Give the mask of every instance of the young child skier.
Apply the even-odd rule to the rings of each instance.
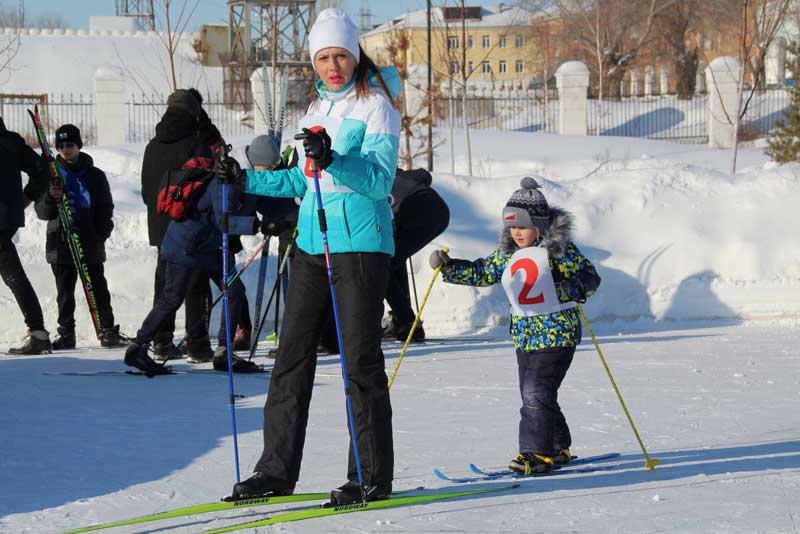
[[[102,328],[99,338],[102,348],[127,347],[129,340],[119,332],[119,326],[114,324],[114,316],[103,264],[106,260],[105,243],[114,228],[113,219],[114,205],[108,181],[103,171],[95,166],[91,157],[81,150],[83,145],[79,129],[71,124],[64,124],[56,130],[55,145],[58,151],[56,161],[65,181],[64,185],[51,183],[48,191],[34,204],[38,218],[47,221],[46,258],[54,274],[57,292],[58,318],[58,336],[52,343],[52,350],[74,349],[76,344],[74,311],[76,306],[75,290],[78,274],[59,219],[58,204],[62,196],[66,194],[74,222],[79,229],[79,235],[98,310],[100,324]]]
[[[511,470],[524,475],[550,471],[556,465],[570,462],[571,435],[565,418],[557,401],[558,390],[573,359],[576,346],[581,341],[581,325],[578,312],[570,302],[584,302],[599,286],[600,278],[592,265],[571,240],[573,221],[571,214],[559,208],[549,206],[536,180],[530,177],[521,179],[521,188],[513,193],[502,212],[504,225],[498,248],[486,257],[473,262],[451,258],[442,250],[433,251],[429,262],[434,269],[443,263],[442,274],[445,281],[455,284],[483,287],[502,282],[512,302],[510,330],[516,349],[520,390],[522,402],[519,430],[519,454],[508,464]],[[534,279],[547,279],[543,275],[551,274],[556,289],[549,308],[556,311],[541,314],[548,293],[535,284]],[[540,269],[538,277],[534,261],[526,258],[526,253],[537,254],[549,267],[549,274]],[[524,271],[524,286],[510,287],[518,271]],[[547,252],[528,250],[539,247]]]

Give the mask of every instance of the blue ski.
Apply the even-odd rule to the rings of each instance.
[[[589,464],[618,457],[621,453],[608,453],[600,455],[587,457],[574,460],[568,464],[549,472],[530,475],[520,475],[510,470],[490,471],[485,471],[474,464],[470,464],[470,469],[478,476],[466,477],[454,477],[446,474],[439,469],[435,467],[434,472],[438,478],[449,482],[460,483],[466,483],[491,480],[508,477],[522,479],[543,477],[568,474],[573,473],[588,473],[603,470],[610,470],[616,468],[616,465],[597,466]],[[584,467],[574,467],[582,465]]]

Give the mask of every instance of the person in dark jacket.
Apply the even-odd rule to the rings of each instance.
[[[11,291],[22,313],[29,332],[22,345],[8,349],[8,354],[38,354],[51,352],[49,333],[45,330],[42,310],[37,296],[25,272],[12,239],[17,230],[24,225],[24,208],[47,191],[47,170],[43,161],[25,142],[19,134],[7,130],[0,116],[0,160],[3,164],[0,173],[0,276]],[[28,184],[23,189],[21,171],[28,175]]]
[[[100,342],[104,348],[124,347],[129,343],[119,332],[119,326],[115,324],[111,301],[103,266],[106,260],[105,241],[109,238],[114,227],[113,214],[114,205],[107,178],[103,171],[94,166],[91,156],[81,151],[83,145],[79,128],[69,123],[56,129],[55,144],[58,151],[56,163],[65,183],[51,183],[48,192],[36,202],[35,209],[39,218],[48,222],[46,240],[46,258],[54,274],[57,292],[58,318],[58,336],[52,343],[53,350],[74,349],[76,344],[75,331],[75,289],[78,273],[59,218],[59,206],[62,196],[66,194],[74,223],[79,229],[78,233],[95,298],[101,327]]]
[[[426,169],[417,169],[406,171],[397,169],[392,190],[392,208],[394,215],[394,231],[395,253],[390,262],[390,276],[386,296],[386,300],[390,308],[390,323],[384,331],[384,337],[394,338],[405,342],[416,315],[412,307],[406,266],[408,259],[446,230],[449,224],[450,213],[447,204],[431,186],[432,180],[431,174]],[[414,332],[412,341],[421,341],[425,339],[425,333],[420,321]]]
[[[142,198],[147,207],[148,215],[148,232],[150,245],[160,250],[155,274],[153,300],[155,305],[165,288],[166,262],[162,257],[160,251],[170,219],[167,215],[159,214],[157,210],[158,188],[166,171],[179,169],[187,161],[193,157],[211,157],[211,150],[208,141],[212,135],[210,121],[205,126],[205,142],[200,136],[200,120],[202,109],[197,99],[189,90],[180,89],[169,95],[167,109],[156,127],[156,135],[146,146],[142,166]],[[207,273],[196,271],[192,273],[186,296],[186,309],[187,353],[195,362],[209,362],[213,356],[208,335],[206,313],[210,295],[210,291]],[[173,343],[175,320],[174,314],[166,317],[154,338],[154,355],[169,359],[181,357],[181,352]]]
[[[163,291],[142,324],[133,343],[126,349],[125,364],[142,370],[149,376],[165,373],[165,368],[152,360],[147,353],[147,345],[153,340],[165,318],[173,316],[184,300],[195,273],[203,273],[221,287],[222,207],[222,184],[215,176],[205,187],[203,194],[191,210],[189,218],[182,222],[171,220],[161,246],[160,257],[165,263],[165,281]],[[231,184],[227,186],[228,230],[229,235],[251,235],[257,232],[258,218],[243,211],[241,184]],[[244,284],[238,279],[228,287],[229,313],[231,320],[231,331],[235,331],[237,318],[243,301]],[[255,372],[260,369],[252,362],[232,356],[234,372]],[[227,371],[227,352],[223,350],[214,354],[213,363],[216,370]],[[226,327],[223,313],[217,339],[219,347],[226,347]],[[210,160],[206,159],[200,169],[185,169],[178,172],[212,172]],[[229,249],[228,265],[233,268],[235,261],[232,253]]]

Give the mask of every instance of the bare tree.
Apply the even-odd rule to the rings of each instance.
[[[601,132],[602,102],[607,93],[612,98],[619,97],[620,83],[629,67],[652,37],[654,24],[658,15],[673,5],[676,0],[552,0],[552,7],[563,23],[566,34],[573,36],[578,51],[588,55],[592,59],[597,80],[597,134]]]
[[[732,175],[736,172],[741,122],[746,113],[756,91],[763,82],[767,51],[785,22],[793,0],[740,0],[736,14],[738,20],[734,31],[736,39],[740,70],[737,82],[737,98],[733,109],[725,109],[724,102],[721,101],[725,121],[733,126],[734,134],[730,171]],[[748,70],[751,76],[749,88],[746,84],[746,74]],[[717,81],[712,72],[712,83],[718,88]]]
[[[177,90],[178,86],[175,65],[175,55],[183,35],[199,3],[199,0],[185,0],[178,2],[171,0],[156,0],[155,4],[156,16],[156,22],[163,30],[156,33],[166,52],[169,66],[169,75],[172,91]],[[180,6],[177,12],[175,11],[176,3]]]
[[[542,129],[547,132],[548,121],[549,99],[548,81],[551,69],[560,51],[559,43],[564,39],[559,33],[559,25],[548,10],[541,8],[535,10],[535,15],[531,20],[528,36],[535,45],[537,53],[536,58],[537,70],[541,73],[543,89],[543,97],[544,109]]]
[[[696,79],[698,64],[698,39],[687,39],[690,32],[700,33],[704,0],[677,0],[670,9],[665,10],[658,15],[657,19],[668,55],[672,60],[676,78],[676,92],[679,99],[689,99],[693,97],[696,87]]]

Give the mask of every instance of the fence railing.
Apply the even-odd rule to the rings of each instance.
[[[599,101],[591,98],[588,102],[588,135],[597,135],[599,129],[600,135],[647,138],[692,143],[708,143],[708,95],[697,95],[691,99],[680,99],[675,95],[660,95],[662,96],[624,98],[616,101],[609,100]]]
[[[790,108],[790,95],[784,88],[772,88],[754,92],[751,98],[749,92],[743,95],[743,101],[748,105],[740,124],[739,133],[740,139],[747,140],[765,137],[775,130],[777,121],[784,119],[783,113]]]
[[[52,136],[57,128],[64,124],[73,124],[80,129],[82,139],[85,144],[91,144],[95,142],[97,129],[96,122],[95,103],[92,95],[66,94],[49,95],[45,94],[0,94],[0,114],[3,118],[7,128],[17,132],[32,146],[38,146],[34,129],[27,110],[32,110],[34,105],[38,105],[43,122],[48,133],[52,138],[48,140],[53,144]]]
[[[551,90],[546,100],[543,94],[535,97],[479,97],[469,96],[466,100],[466,114],[467,122],[471,128],[523,131],[528,132],[557,133],[558,103],[557,91]],[[449,97],[438,100],[435,126],[443,128],[448,127],[452,118],[454,128],[463,127],[464,107],[461,97]]]

